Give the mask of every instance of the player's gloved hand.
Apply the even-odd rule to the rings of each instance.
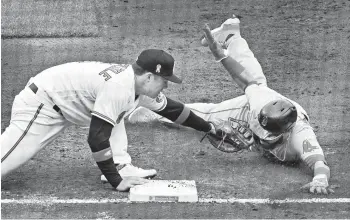
[[[322,174],[318,175],[316,175],[310,183],[304,185],[302,188],[307,190],[311,193],[323,194],[334,193],[334,191],[333,190],[329,188],[327,177],[326,175]]]
[[[248,128],[244,126],[241,122],[236,120],[232,118],[227,119],[229,120],[214,119],[210,119],[209,123],[212,127],[210,131],[206,133],[204,137],[199,141],[202,142],[206,137],[212,145],[217,149],[226,153],[235,153],[240,151],[249,149],[255,143],[253,138],[252,131]]]
[[[210,129],[209,133],[214,134],[216,134],[216,130],[215,125],[213,122],[209,122],[210,127],[211,125],[211,131]]]
[[[221,45],[217,42],[215,40],[212,34],[211,33],[210,26],[209,28],[208,24],[205,24],[204,29],[203,27],[204,33],[204,35],[208,43],[209,48],[214,56],[216,61],[219,62],[224,59],[228,57],[227,52],[227,51],[223,49]]]
[[[123,177],[123,179],[120,183],[116,188],[119,191],[129,191],[130,188],[137,185],[141,185],[147,183],[149,180],[143,178],[137,177]]]

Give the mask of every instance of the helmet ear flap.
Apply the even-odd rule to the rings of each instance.
[[[285,118],[287,119],[286,123],[292,123],[296,122],[297,118],[297,111],[295,106],[293,106],[289,108],[287,115],[290,115]]]
[[[264,127],[265,126],[267,126],[268,121],[268,117],[265,115],[258,114],[260,115],[258,115],[259,119],[259,123]]]
[[[275,133],[282,133],[285,131],[296,122],[297,118],[297,110],[295,106],[288,100],[284,99],[279,99],[281,100],[275,100],[268,103],[262,108],[258,116],[258,120],[261,126],[266,130]]]

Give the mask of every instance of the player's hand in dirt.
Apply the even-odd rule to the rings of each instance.
[[[313,179],[313,181],[309,183],[304,185],[301,189],[309,191],[309,192],[315,194],[313,193],[320,194],[325,194],[325,195],[330,193],[334,193],[334,190],[329,187],[327,177],[325,176],[319,177],[315,176]]]
[[[141,185],[146,183],[150,181],[148,180],[143,178],[137,177],[123,177],[123,179],[120,183],[116,188],[119,191],[123,191],[121,192],[128,191],[129,191],[130,188],[137,185]]]
[[[212,34],[209,26],[207,25],[209,24],[205,24],[203,29],[204,33],[204,35],[208,43],[209,48],[214,56],[216,61],[218,61],[218,62],[227,57],[227,56],[225,53],[225,51],[218,42],[216,42]]]

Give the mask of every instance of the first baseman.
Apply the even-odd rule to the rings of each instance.
[[[328,182],[330,177],[330,170],[325,159],[323,151],[309,122],[309,117],[305,110],[297,103],[289,99],[268,87],[266,80],[261,67],[245,40],[240,34],[240,20],[235,16],[227,20],[219,27],[211,31],[207,25],[205,29],[205,37],[201,41],[202,45],[209,47],[215,57],[217,62],[221,62],[237,84],[246,93],[244,95],[227,100],[217,104],[211,103],[198,103],[186,104],[193,112],[207,121],[226,120],[230,118],[241,122],[246,125],[246,128],[252,131],[255,144],[254,150],[256,150],[265,156],[276,159],[283,162],[290,162],[303,161],[313,172],[313,180],[301,188],[306,188],[312,193],[321,193],[326,194],[332,191],[328,186]],[[143,118],[142,112],[145,115],[152,115],[147,111],[139,111],[142,113],[135,114],[135,118],[131,118],[132,121],[137,121],[136,116]],[[148,118],[157,118],[167,122],[165,118],[148,116]]]
[[[181,83],[180,79],[173,74],[174,60],[172,56],[163,50],[153,49],[143,50],[134,64],[128,66],[97,62],[75,62],[59,65],[45,70],[29,80],[25,88],[15,97],[12,108],[10,124],[1,136],[1,173],[2,177],[14,170],[25,163],[43,148],[53,141],[64,129],[73,124],[80,126],[89,127],[88,143],[92,151],[92,155],[102,173],[111,185],[119,191],[124,191],[135,185],[144,183],[148,180],[132,175],[120,176],[115,164],[121,161],[114,161],[112,153],[124,150],[126,137],[123,119],[138,106],[143,106],[154,111],[172,121],[205,132],[213,131],[213,127],[207,122],[196,115],[181,103],[166,97],[160,92],[168,86],[168,82]]]

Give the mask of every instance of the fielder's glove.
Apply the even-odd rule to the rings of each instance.
[[[248,149],[255,144],[252,131],[246,126],[244,126],[242,122],[234,119],[230,118],[226,121],[218,119],[210,122],[214,127],[214,131],[209,132],[199,141],[202,142],[206,137],[212,145],[219,150],[228,153],[234,153],[243,150]]]
[[[321,175],[316,175],[311,182],[303,186],[302,189],[306,189],[311,193],[323,194],[334,193],[334,191],[330,188],[329,188],[327,176],[323,174],[319,174]]]

